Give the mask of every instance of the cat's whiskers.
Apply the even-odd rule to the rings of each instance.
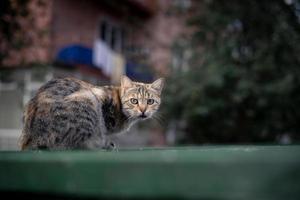
[[[129,118],[126,118],[124,122],[128,124],[132,123],[133,122],[135,117],[131,116],[127,117]]]
[[[156,113],[150,117],[155,120],[157,122],[162,126],[165,124],[165,120],[163,118],[160,114],[161,113]]]

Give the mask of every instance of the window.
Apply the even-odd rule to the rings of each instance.
[[[104,41],[106,41],[107,37],[107,27],[108,29],[107,24],[104,20],[104,22],[101,22],[100,27],[99,34],[100,32],[99,38]]]
[[[118,25],[112,23],[107,20],[100,22],[99,31],[99,36],[97,37],[103,41],[113,50],[118,52],[122,52],[123,48],[124,38],[124,32],[122,28]]]

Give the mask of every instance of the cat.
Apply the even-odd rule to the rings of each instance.
[[[161,101],[161,94],[165,80],[161,78],[149,84],[134,82],[124,75],[121,79],[121,86],[107,86],[99,87],[74,78],[57,78],[51,80],[41,87],[25,107],[23,119],[24,124],[20,141],[21,150],[31,150],[42,149],[57,150],[80,149],[111,149],[115,148],[114,143],[107,138],[107,135],[124,131],[136,122],[140,120],[144,120],[152,117],[158,111]]]

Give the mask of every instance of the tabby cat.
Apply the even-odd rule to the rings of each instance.
[[[110,149],[116,147],[113,143],[107,139],[107,135],[129,129],[130,126],[139,120],[143,120],[149,118],[155,114],[159,107],[161,101],[160,97],[164,82],[161,78],[150,84],[131,81],[128,77],[123,76],[119,87],[113,86],[106,86],[100,87],[72,78],[60,78],[51,80],[40,88],[35,96],[29,102],[25,109],[23,119],[24,125],[20,141],[21,150],[48,149],[55,150],[78,149]]]

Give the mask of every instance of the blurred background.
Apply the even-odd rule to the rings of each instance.
[[[119,84],[120,76],[124,74],[136,81],[150,82],[159,77],[166,77],[166,84],[163,93],[161,110],[156,119],[138,124],[126,134],[114,136],[120,147],[161,146],[219,144],[294,144],[300,142],[300,0],[295,0],[147,0],[0,0],[0,150],[18,150],[17,142],[22,128],[22,113],[24,106],[42,84],[54,77],[72,76],[98,85]]]

